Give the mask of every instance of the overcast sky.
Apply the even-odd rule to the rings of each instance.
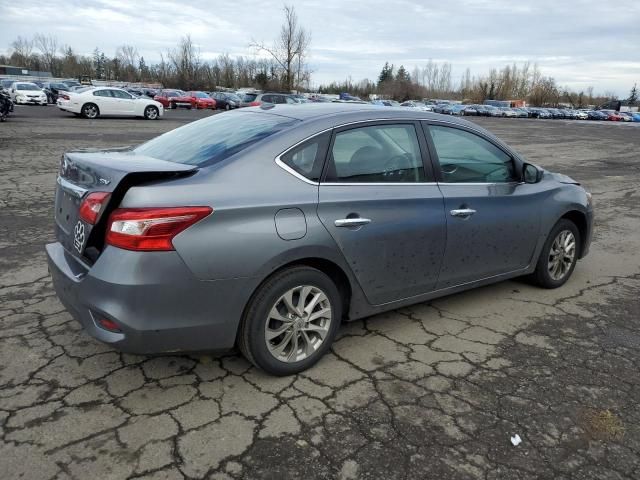
[[[456,85],[467,66],[474,74],[484,74],[491,68],[515,62],[537,62],[544,75],[554,76],[560,85],[580,89],[593,86],[596,92],[614,91],[625,98],[634,82],[640,83],[640,0],[397,0],[387,1],[303,0],[295,3],[301,24],[312,33],[310,62],[315,85],[349,77],[356,81],[363,78],[376,79],[385,61],[406,67],[423,66],[429,59],[452,62],[454,80]],[[111,56],[121,44],[133,44],[150,64],[159,58],[159,53],[175,46],[181,36],[190,34],[206,60],[223,53],[249,56],[255,54],[248,46],[252,39],[269,43],[277,36],[282,20],[282,2],[243,0],[228,1],[112,0],[66,0],[62,2],[38,0],[0,0],[0,50],[6,50],[18,35],[30,37],[37,32],[55,35],[61,43],[68,44],[80,53],[90,54],[96,46]]]

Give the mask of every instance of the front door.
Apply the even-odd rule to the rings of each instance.
[[[427,127],[435,153],[435,166],[440,188],[444,197],[447,233],[446,249],[437,288],[441,289],[523,269],[533,261],[533,254],[540,234],[540,214],[536,206],[544,193],[534,184],[521,183],[515,161],[510,154],[488,139],[461,127],[431,124]]]
[[[135,103],[136,99],[130,94],[124,91],[120,90],[111,90],[113,95],[116,103],[117,113],[119,115],[133,115],[135,108]]]
[[[433,180],[430,164],[425,162],[427,149],[418,124],[413,122],[399,123],[380,122],[373,124],[364,124],[337,129],[330,146],[323,180],[319,186],[318,216],[336,242],[371,304],[381,304],[429,292],[436,285],[445,243],[445,224],[442,195]]]

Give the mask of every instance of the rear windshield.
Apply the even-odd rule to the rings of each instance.
[[[226,159],[261,140],[271,135],[296,124],[299,120],[273,115],[249,112],[238,112],[231,115],[227,114],[211,116],[184,126],[164,134],[134,149],[135,153],[171,162],[202,166],[212,165]]]
[[[245,94],[243,100],[245,102],[250,102],[254,101],[257,97],[257,94],[247,93],[249,94]]]

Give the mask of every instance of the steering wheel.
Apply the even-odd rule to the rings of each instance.
[[[390,158],[385,162],[383,176],[387,177],[391,177],[400,176],[404,174],[403,170],[405,170],[407,166],[407,161],[411,159],[411,155],[407,153],[403,154],[396,155]]]

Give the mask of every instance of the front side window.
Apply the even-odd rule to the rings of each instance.
[[[286,153],[280,156],[280,160],[290,168],[306,178],[313,181],[318,181],[321,174],[325,152],[330,139],[330,133],[328,132],[317,136],[292,149]]]
[[[416,131],[413,124],[399,124],[397,125],[380,125],[355,128],[337,133],[331,150],[326,180],[330,182],[353,183],[412,183],[425,181],[425,174]]]
[[[132,100],[131,99],[133,98],[132,95],[126,92],[119,90],[111,90],[112,94],[115,98]]]
[[[504,183],[517,181],[513,159],[505,152],[480,136],[470,132],[451,127],[438,126],[430,125],[429,129],[436,151],[442,174],[442,181],[446,183]]]

